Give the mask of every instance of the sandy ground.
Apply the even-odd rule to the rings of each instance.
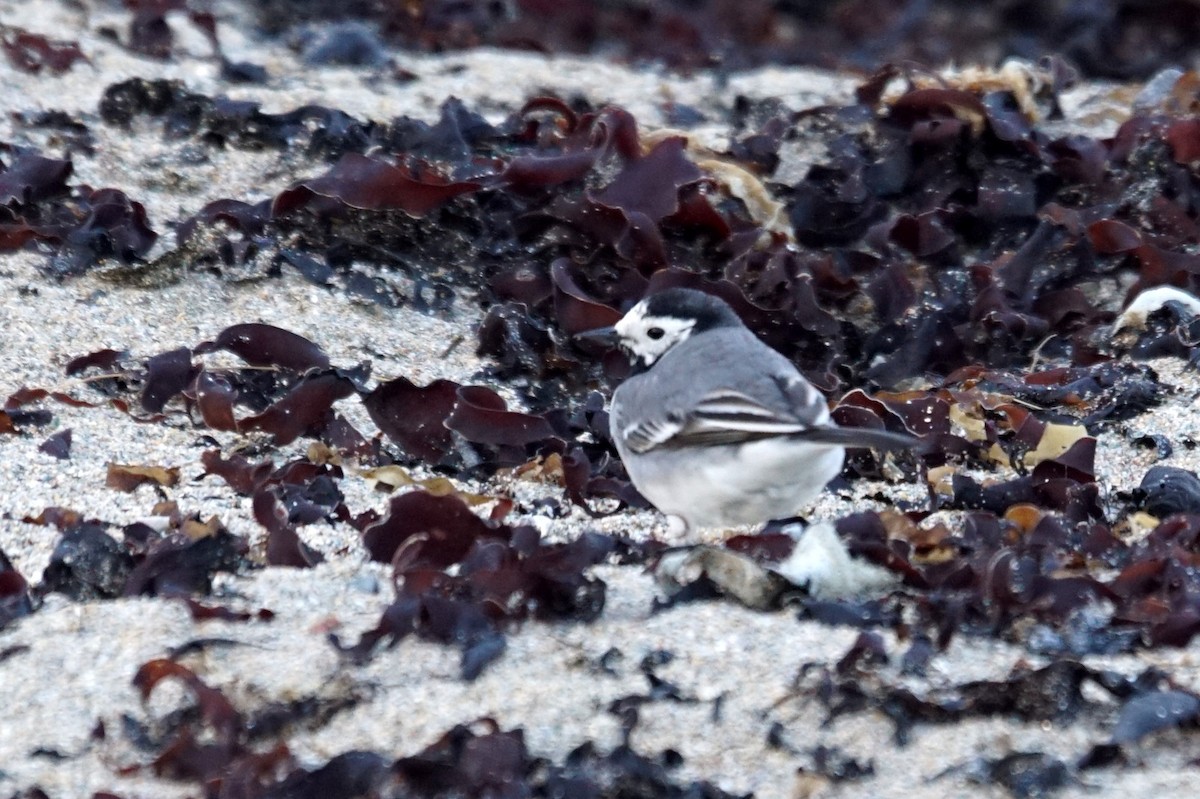
[[[859,713],[822,726],[824,711],[791,688],[802,663],[836,663],[858,632],[796,621],[794,612],[759,613],[727,603],[693,604],[651,616],[654,582],[638,568],[605,566],[596,571],[608,584],[608,605],[594,625],[529,624],[509,638],[507,653],[473,683],[458,679],[458,651],[410,639],[364,666],[348,665],[323,639],[331,629],[348,639],[373,626],[391,596],[389,569],[369,562],[353,530],[317,524],[301,531],[328,559],[312,571],[272,568],[217,580],[216,596],[234,606],[275,611],[273,622],[193,622],[181,604],[154,599],[75,603],[53,595],[37,613],[0,631],[0,652],[28,647],[0,660],[0,796],[39,784],[51,797],[82,797],[106,789],[128,797],[195,795],[196,789],[143,776],[118,777],[116,769],[148,759],[121,735],[122,717],[156,717],[182,699],[165,688],[143,705],[130,680],[140,664],[194,638],[226,638],[239,644],[206,649],[184,661],[246,708],[311,695],[362,693],[366,700],[316,730],[296,730],[287,740],[304,764],[318,765],[339,752],[359,747],[397,756],[416,752],[454,725],[484,715],[525,731],[531,751],[557,760],[586,739],[608,748],[621,741],[618,719],[605,711],[612,699],[647,690],[638,663],[654,650],[671,650],[675,659],[658,671],[696,699],[688,703],[656,702],[644,707],[632,742],[642,753],[674,748],[684,756],[680,779],[709,779],[727,791],[773,797],[813,794],[924,797],[1003,795],[1002,788],[974,786],[960,774],[931,778],[976,757],[1040,750],[1071,760],[1107,736],[1111,713],[1059,728],[1000,718],[918,728],[909,747],[897,748],[882,713]],[[498,119],[541,91],[624,104],[646,126],[663,125],[665,101],[687,102],[721,121],[736,94],[779,97],[795,108],[846,99],[856,80],[807,70],[763,70],[720,81],[707,74],[685,77],[571,59],[489,52],[433,57],[395,56],[417,79],[404,84],[374,79],[369,70],[304,67],[286,47],[263,45],[233,7],[221,6],[221,37],[230,58],[265,64],[272,76],[268,86],[226,87],[201,38],[180,21],[181,57],[167,64],[140,58],[96,35],[97,28],[124,20],[106,5],[2,1],[0,20],[79,41],[90,60],[62,76],[29,76],[0,61],[6,110],[63,109],[84,120],[99,138],[96,158],[75,155],[75,181],[122,188],[144,203],[161,238],[156,255],[174,248],[169,226],[218,196],[256,200],[322,168],[269,153],[222,150],[201,168],[185,168],[151,122],[123,132],[101,124],[95,106],[104,85],[132,76],[178,78],[199,92],[257,99],[272,112],[315,101],[378,120],[402,113],[432,120],[442,99],[453,94]],[[296,277],[238,282],[190,272],[154,288],[128,288],[94,275],[55,284],[40,275],[41,255],[0,253],[0,397],[24,385],[85,392],[62,374],[67,359],[106,346],[144,356],[199,342],[236,323],[263,320],[317,341],[338,365],[372,361],[376,378],[473,380],[482,366],[469,346],[479,313],[467,292],[442,316],[369,307]],[[69,506],[118,525],[144,518],[158,497],[148,487],[126,495],[103,486],[107,462],[181,466],[181,483],[166,492],[185,512],[219,516],[229,529],[261,547],[263,535],[248,506],[219,480],[201,480],[199,429],[172,424],[141,425],[113,409],[54,406],[54,427],[29,437],[0,436],[0,548],[36,583],[58,534],[20,520],[49,506]],[[1181,794],[1194,783],[1195,734],[1172,732],[1144,741],[1131,768],[1090,772],[1062,796]],[[1180,388],[1172,405],[1127,423],[1127,432],[1101,441],[1097,462],[1106,491],[1130,488],[1152,459],[1124,442],[1144,431],[1168,431],[1172,440],[1200,439],[1196,380],[1173,363],[1161,363],[1162,380]],[[1038,663],[1023,650],[997,641],[960,639],[933,661],[925,687],[1003,676],[1019,661]],[[875,777],[841,786],[797,782],[796,771],[819,744],[874,763]],[[1152,664],[1167,668],[1179,683],[1200,691],[1200,646],[1087,662],[1133,674]],[[553,522],[551,535],[569,537],[590,526],[646,537],[664,532],[655,513],[628,513],[596,523],[578,515]],[[1103,111],[1106,86],[1069,97],[1074,121],[1095,113],[1089,129],[1113,123]],[[46,435],[64,427],[74,430],[71,460],[57,461],[36,448]],[[387,502],[361,479],[348,478],[342,486],[355,512]],[[834,517],[869,505],[829,494],[815,514]],[[7,115],[0,117],[0,141],[53,148],[15,128]],[[798,755],[767,743],[775,722]],[[1195,468],[1194,455],[1179,445],[1170,463]],[[719,144],[725,131],[716,120],[702,134]],[[599,669],[600,657],[615,647],[612,674]],[[797,152],[790,166],[799,171],[816,152]],[[468,342],[444,358],[445,344],[459,334]],[[99,720],[110,733],[103,742],[89,738]],[[212,433],[225,448],[239,443],[235,434]],[[917,491],[891,485],[893,497]],[[897,656],[883,673],[899,675]],[[905,646],[887,638],[889,654]]]

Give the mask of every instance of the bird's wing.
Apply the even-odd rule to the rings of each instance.
[[[907,433],[899,433],[877,428],[843,427],[830,423],[828,410],[824,397],[807,381],[797,375],[777,375],[772,378],[787,399],[788,404],[794,409],[798,418],[807,422],[805,429],[789,435],[793,438],[816,444],[834,445],[852,448],[871,448],[890,451],[910,449],[918,445],[918,439]]]
[[[649,418],[625,428],[622,433],[626,443],[633,452],[643,453],[654,449],[711,446],[743,443],[768,438],[802,433],[810,428],[811,422],[794,415],[769,408],[743,393],[728,389],[720,389],[704,396],[687,412],[668,412],[662,416]]]
[[[885,450],[909,449],[919,442],[911,435],[878,429],[837,427],[828,420],[828,412],[819,392],[807,385],[791,388],[795,400],[805,400],[794,413],[770,408],[741,392],[724,388],[707,394],[687,412],[671,412],[630,425],[621,433],[632,452],[643,453],[656,449],[671,449],[739,444],[776,437],[784,437],[819,444],[849,447],[869,447]]]

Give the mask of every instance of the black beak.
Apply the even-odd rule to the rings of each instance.
[[[619,343],[620,337],[614,326],[607,326],[586,331],[576,334],[573,338],[577,341],[587,343],[612,347]]]

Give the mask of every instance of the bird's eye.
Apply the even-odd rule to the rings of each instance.
[[[647,336],[651,339],[656,340],[660,339],[665,335],[665,331],[659,327],[652,327],[647,330]]]

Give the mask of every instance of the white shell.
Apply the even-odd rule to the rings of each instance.
[[[1167,302],[1176,301],[1188,308],[1193,315],[1200,316],[1200,300],[1191,294],[1173,286],[1161,286],[1141,291],[1115,321],[1112,328],[1114,334],[1127,327],[1134,329],[1143,328],[1149,315],[1162,308]]]
[[[900,578],[894,573],[868,562],[851,557],[832,523],[822,522],[808,526],[800,532],[794,551],[774,571],[795,585],[806,586],[809,594],[819,599],[843,598],[883,591],[897,584]],[[786,531],[794,536],[797,532],[790,526]]]

